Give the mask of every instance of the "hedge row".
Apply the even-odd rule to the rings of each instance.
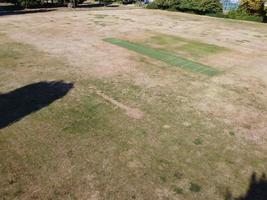
[[[179,11],[192,12],[200,14],[213,14],[217,13],[222,12],[222,5],[220,2],[220,0],[155,0],[154,2],[150,3],[147,7],[147,8],[156,9],[160,9],[175,10]]]
[[[266,22],[267,20],[267,11],[265,7],[264,9],[264,4],[265,0],[242,0],[240,5],[238,9],[230,11],[225,15],[222,11],[222,5],[220,0],[156,0],[148,5],[147,8],[152,9],[162,9],[176,11],[190,12],[218,17],[245,20],[253,21]]]

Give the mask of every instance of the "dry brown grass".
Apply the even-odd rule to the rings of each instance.
[[[0,130],[0,198],[5,199],[136,199],[223,200],[228,188],[237,196],[246,192],[250,175],[255,171],[259,173],[266,172],[266,150],[267,93],[266,86],[267,42],[265,25],[199,16],[161,11],[135,10],[67,11],[63,9],[55,12],[0,17],[0,93],[5,93],[35,82],[61,80],[74,83],[74,88],[64,97],[11,125]],[[110,37],[149,42],[154,47],[165,48],[169,46],[158,46],[150,40],[152,35],[163,36],[173,35],[188,41],[195,41],[219,46],[228,50],[206,57],[192,55],[185,51],[184,55],[224,71],[221,75],[212,78],[186,71],[103,42],[103,38]],[[137,119],[126,112],[130,110],[143,115]],[[168,51],[179,52],[175,46]]]

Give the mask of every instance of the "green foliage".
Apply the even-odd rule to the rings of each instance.
[[[253,21],[262,22],[263,20],[263,16],[258,15],[254,15],[250,14],[245,10],[240,7],[239,9],[230,11],[225,15],[221,16],[216,16],[218,17],[222,17],[227,18],[240,20]]]
[[[149,3],[146,7],[148,9],[159,9],[158,5],[154,2]]]
[[[263,13],[264,9],[264,4],[265,0],[243,0],[241,1],[241,5],[240,7],[247,12],[251,14],[257,14],[261,15]]]
[[[232,19],[241,20],[252,21],[259,22],[263,22],[263,20],[264,16],[256,15],[252,15],[248,13],[244,10],[240,8],[239,9],[230,11],[226,14],[220,13],[213,14],[209,14],[209,16],[224,18],[228,18]]]
[[[35,7],[40,6],[42,2],[40,1],[42,0],[15,0],[15,3],[20,6],[24,8]]]
[[[227,16],[232,19],[246,20],[251,21],[262,21],[262,17],[257,15],[252,15],[250,14],[245,10],[241,8],[238,8],[240,9],[229,11],[227,15]]]
[[[158,8],[162,9],[175,10],[191,12],[202,14],[211,13],[215,13],[222,12],[222,6],[219,0],[155,0],[155,2],[151,3],[153,5],[148,5],[148,8]]]
[[[267,19],[266,10],[264,10],[264,0],[242,0],[240,7],[236,10],[229,11],[227,14],[222,13],[222,5],[219,0],[156,0],[148,5],[147,8],[152,9],[164,9],[172,11],[176,11],[191,12],[199,14],[203,14],[216,17],[228,18],[242,20],[262,22]]]
[[[256,21],[266,22],[267,12],[264,6],[264,4],[265,0],[242,0],[241,2],[240,9],[244,11],[245,14],[243,15],[241,15],[241,19],[245,20]]]
[[[200,9],[202,9],[202,12],[207,13],[221,13],[222,11],[222,4],[217,0],[203,0],[202,2],[201,0]]]
[[[177,2],[177,0],[155,0],[155,4],[156,4],[158,8],[163,9],[168,9],[172,7],[176,7],[175,6]]]

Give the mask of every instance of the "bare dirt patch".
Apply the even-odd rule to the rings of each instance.
[[[102,92],[101,91],[96,89],[96,88],[91,86],[90,89],[93,89],[96,93],[98,95],[103,98],[110,103],[119,108],[126,111],[126,114],[130,117],[134,118],[135,119],[142,119],[144,117],[144,113],[138,109],[136,108],[132,108],[123,104],[124,103],[119,102],[116,100],[106,95]]]

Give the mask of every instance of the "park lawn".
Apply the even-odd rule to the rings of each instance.
[[[252,107],[255,112],[266,111],[266,103],[261,98],[262,87],[255,88],[259,98],[244,86],[230,86],[226,84],[222,86],[209,76],[181,69],[164,62],[123,49],[137,65],[133,73],[101,78],[84,74],[61,57],[44,52],[31,45],[12,40],[8,35],[1,34],[0,47],[0,101],[2,95],[28,85],[43,82],[60,81],[74,85],[65,95],[48,105],[37,105],[41,108],[0,129],[0,195],[5,199],[173,199],[190,200],[225,199],[228,190],[236,197],[245,193],[248,186],[251,170],[260,173],[266,170],[266,158],[261,146],[244,138],[238,126],[248,130],[252,127],[241,120],[240,124],[227,123],[227,117],[216,117],[211,113],[199,108],[205,101],[212,101],[213,105],[221,112],[221,108],[228,103],[239,108],[243,106]],[[188,59],[195,60],[206,55],[223,53],[228,50],[221,47],[178,37],[159,35],[146,40],[145,45],[171,52],[181,53]],[[96,14],[95,18],[105,20],[108,16]],[[108,48],[113,44],[105,43],[101,37],[101,44]],[[112,45],[114,52],[122,47]],[[124,56],[114,58],[122,61]],[[17,105],[8,105],[13,109]]]

